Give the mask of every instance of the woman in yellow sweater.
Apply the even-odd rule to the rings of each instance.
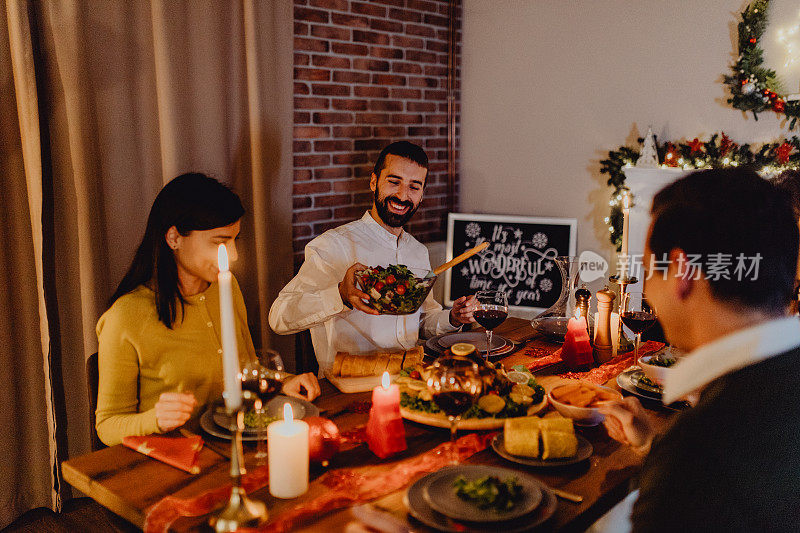
[[[221,396],[223,385],[220,333],[217,252],[219,244],[225,243],[231,262],[237,259],[235,240],[238,236],[244,209],[237,195],[216,180],[201,174],[184,174],[169,182],[158,195],[151,209],[144,236],[130,267],[111,299],[110,307],[97,323],[99,380],[96,425],[98,436],[107,445],[119,444],[125,436],[165,432],[177,428],[201,412],[203,406]],[[238,284],[234,283],[233,292],[239,353],[242,364],[256,357],[248,329],[245,305]],[[284,382],[284,393],[313,400],[321,392],[314,374],[302,374]]]

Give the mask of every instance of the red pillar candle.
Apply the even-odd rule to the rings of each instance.
[[[382,384],[373,390],[372,405],[366,430],[367,443],[370,450],[380,458],[384,458],[406,449],[405,431],[400,412],[400,394],[398,384],[390,384],[389,373],[385,372],[382,379]]]
[[[562,359],[569,367],[574,368],[592,364],[594,360],[593,357],[593,351],[590,341],[587,326],[587,322],[585,317],[575,317],[569,319],[565,341],[562,348]]]

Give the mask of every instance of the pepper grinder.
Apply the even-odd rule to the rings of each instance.
[[[582,317],[586,319],[587,331],[591,343],[591,335],[589,315],[589,310],[592,294],[586,287],[584,283],[575,293],[576,305],[579,313],[578,318]]]
[[[596,363],[601,364],[610,360],[613,356],[613,336],[611,318],[616,294],[605,285],[604,289],[596,293],[598,310],[598,316],[594,341],[594,357]]]

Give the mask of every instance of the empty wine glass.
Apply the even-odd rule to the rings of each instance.
[[[472,406],[482,390],[482,378],[477,363],[466,357],[448,355],[438,358],[432,365],[427,382],[428,388],[436,405],[447,415],[450,423],[450,461],[455,465],[458,461],[458,455],[456,447],[456,435],[458,423],[464,413]]]
[[[638,364],[640,343],[642,333],[654,325],[657,319],[657,314],[655,308],[647,300],[645,295],[640,292],[627,292],[623,294],[621,319],[624,325],[635,333],[635,363]]]
[[[259,466],[266,464],[267,455],[266,440],[267,403],[282,390],[283,364],[280,354],[272,350],[266,350],[247,363],[241,370],[241,375],[243,395],[252,395],[251,401],[254,407],[254,418],[257,435],[257,442],[256,461]]]
[[[486,357],[487,359],[492,349],[492,341],[493,329],[503,323],[506,319],[508,315],[508,304],[506,292],[490,290],[486,291],[480,291],[475,295],[478,302],[478,309],[472,314],[478,324],[485,328],[486,332],[487,344]]]

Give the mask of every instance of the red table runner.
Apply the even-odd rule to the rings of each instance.
[[[420,455],[400,461],[388,470],[382,465],[364,467],[356,469],[340,469],[329,472],[320,481],[331,490],[316,498],[300,503],[280,514],[276,518],[254,531],[263,532],[287,532],[307,520],[334,510],[380,497],[400,489],[421,475],[436,470],[450,463],[449,453],[444,453],[450,445],[448,441]],[[166,532],[174,521],[181,517],[196,517],[209,513],[230,497],[231,484],[226,484],[193,498],[185,499],[169,496],[164,498],[150,508],[146,516],[144,528],[145,533]],[[459,462],[485,449],[496,433],[470,434],[460,437],[457,441]],[[250,493],[266,486],[268,482],[267,468],[263,467],[244,476],[242,482],[246,491]]]

